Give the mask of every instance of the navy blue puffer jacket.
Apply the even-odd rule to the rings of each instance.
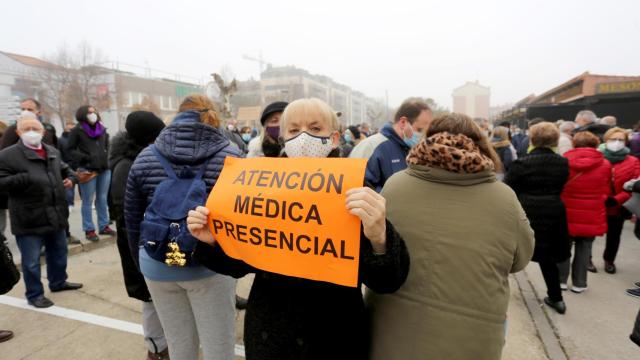
[[[169,160],[176,174],[180,174],[181,169],[192,166],[197,168],[206,161],[210,159],[203,177],[209,192],[215,184],[222,169],[226,156],[241,157],[240,151],[231,144],[218,129],[199,122],[199,113],[194,111],[188,111],[178,114],[171,124],[162,131],[154,143],[157,149]],[[151,148],[147,146],[137,157],[130,170],[127,182],[124,205],[125,221],[131,253],[138,264],[139,234],[140,224],[147,206],[151,203],[156,186],[168,177],[160,162],[158,161]]]

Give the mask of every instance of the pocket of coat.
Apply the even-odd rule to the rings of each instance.
[[[140,229],[140,238],[142,241],[144,247],[150,257],[158,261],[164,262],[166,256],[168,241],[167,237],[169,229],[168,226],[146,221],[142,221]]]

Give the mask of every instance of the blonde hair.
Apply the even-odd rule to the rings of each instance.
[[[615,133],[623,133],[625,137],[625,143],[629,142],[628,141],[628,134],[626,130],[619,127],[614,127],[610,129],[604,134],[604,140],[605,142],[609,140]]]
[[[190,94],[184,99],[179,108],[178,112],[183,112],[192,110],[200,112],[200,121],[205,124],[209,125],[218,129],[220,122],[214,103],[206,96],[201,94]]]
[[[318,119],[328,123],[332,131],[339,131],[339,124],[337,116],[333,109],[325,102],[316,98],[308,98],[306,99],[302,99],[296,100],[287,105],[283,113],[280,121],[281,125],[280,128],[282,133],[286,128],[287,122],[293,118],[297,118],[301,117]]]
[[[501,126],[498,126],[493,129],[492,137],[494,137],[499,138],[501,142],[502,141],[509,140],[509,129],[505,127]]]
[[[558,144],[560,133],[558,128],[555,124],[548,122],[543,122],[533,125],[530,129],[530,141],[533,146],[537,148],[550,148],[558,146]]]

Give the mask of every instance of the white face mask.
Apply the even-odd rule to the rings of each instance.
[[[42,134],[35,131],[29,131],[25,133],[24,133],[20,136],[21,140],[26,144],[33,147],[40,147],[43,136]]]
[[[311,135],[305,132],[303,132],[298,135],[290,139],[285,142],[285,151],[288,157],[294,158],[303,157],[323,158],[327,157],[334,148],[330,137],[319,137]]]
[[[93,113],[91,113],[87,115],[87,119],[90,124],[95,124],[97,122],[98,118],[97,114]]]
[[[608,142],[607,140],[606,147],[607,149],[612,152],[616,152],[622,150],[625,146],[625,145],[624,141],[616,140],[609,140]]]

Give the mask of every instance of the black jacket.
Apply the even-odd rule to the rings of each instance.
[[[19,143],[0,151],[0,191],[9,195],[9,208],[12,233],[16,235],[40,235],[67,228],[68,224],[68,206],[63,185],[63,179],[68,178],[75,182],[75,177],[68,165],[61,161],[59,151],[51,146],[44,144],[47,155],[46,160],[39,157],[36,152]]]
[[[360,286],[353,288],[322,282],[280,275],[256,269],[241,261],[227,257],[219,245],[212,247],[203,243],[198,243],[194,255],[198,262],[217,272],[239,278],[249,273],[256,273],[250,294],[245,317],[244,342],[247,359],[283,360],[334,359],[367,359],[369,340],[368,323]],[[359,284],[363,283],[372,290],[379,293],[393,293],[405,282],[409,269],[409,256],[405,243],[389,222],[387,222],[387,251],[385,255],[374,256],[370,241],[361,233],[359,273]]]
[[[78,123],[70,132],[67,146],[72,162],[71,166],[75,169],[81,168],[93,171],[101,172],[108,169],[108,155],[109,137],[106,131],[97,138],[90,138],[82,128],[82,123]]]
[[[510,169],[506,174],[504,182],[512,188],[517,195],[535,233],[535,250],[532,260],[538,262],[560,262],[566,260],[570,255],[570,246],[565,206],[561,200],[560,195],[569,176],[569,168],[567,159],[546,148],[539,148],[534,150],[529,154],[511,163]]]
[[[58,139],[57,147],[61,154],[62,161],[66,163],[71,166],[73,164],[73,160],[69,151],[69,147],[68,147],[70,135],[70,132],[65,132],[62,133],[62,134]]]
[[[134,261],[129,247],[124,218],[124,200],[128,175],[131,167],[136,157],[144,148],[137,144],[128,136],[126,132],[120,132],[114,136],[110,144],[109,161],[109,166],[112,173],[110,189],[109,206],[112,218],[116,220],[117,240],[117,245],[121,261],[126,289],[129,296],[145,302],[152,300],[143,277]]]

